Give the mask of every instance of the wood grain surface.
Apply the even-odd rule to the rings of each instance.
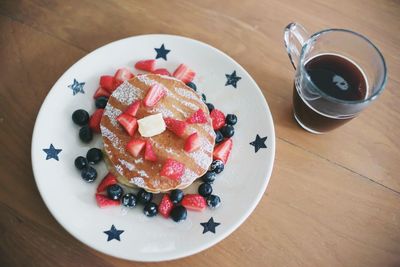
[[[54,1],[45,0],[9,1],[0,0],[0,7],[0,173],[0,234],[0,266],[364,266],[400,266],[400,75],[400,4],[399,0],[307,1],[272,0],[268,1],[252,0],[240,1],[216,0],[190,1],[121,1],[117,0],[91,1],[86,0]],[[47,93],[61,74],[80,58],[94,49],[113,41],[130,36],[150,33],[164,33],[182,35],[203,41],[225,52],[246,68],[262,89],[272,111],[276,128],[277,146],[275,166],[267,191],[254,212],[238,230],[214,247],[195,255],[175,261],[145,264],[126,261],[104,255],[82,244],[66,232],[53,218],[42,201],[34,181],[30,160],[30,150],[32,131],[37,113]],[[283,28],[291,21],[301,22],[310,32],[332,27],[352,29],[367,36],[380,48],[386,59],[389,71],[387,88],[381,97],[356,119],[331,133],[320,136],[310,134],[301,129],[293,120],[291,110],[293,71],[283,47]]]

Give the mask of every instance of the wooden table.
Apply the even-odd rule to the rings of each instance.
[[[154,265],[167,266],[400,266],[400,77],[400,2],[394,1],[337,0],[333,1],[279,0],[213,1],[95,1],[81,0],[59,1],[1,1],[0,2],[0,144],[0,185],[0,266],[141,266],[143,264],[130,262],[103,255],[82,244],[66,232],[53,218],[44,204],[35,185],[30,162],[30,148],[32,131],[37,113],[46,94],[61,74],[81,57],[96,48],[115,40],[130,36],[151,33],[166,33],[187,36],[210,44],[224,51],[247,69],[262,89],[272,111],[276,128],[277,146],[275,166],[267,191],[255,211],[239,229],[219,244],[199,254],[179,260]],[[292,21],[300,22],[311,32],[330,27],[349,28],[370,37],[383,53],[389,67],[389,78],[386,90],[380,98],[358,118],[334,132],[321,136],[309,134],[297,126],[291,115],[291,103],[293,70],[283,47],[282,33],[285,26]]]

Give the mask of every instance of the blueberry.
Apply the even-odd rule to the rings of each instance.
[[[180,205],[179,205],[177,206],[176,206],[171,210],[170,217],[176,222],[182,221],[186,219],[187,217],[187,211],[185,207]]]
[[[137,202],[137,199],[135,195],[130,193],[128,193],[124,195],[123,196],[121,199],[122,205],[126,207],[132,208],[136,206]]]
[[[202,100],[205,104],[206,102],[206,95],[205,94],[201,94]]]
[[[235,125],[237,122],[237,116],[233,114],[228,114],[226,117],[226,124],[234,126],[232,125]]]
[[[89,163],[94,164],[95,164],[101,161],[103,157],[102,151],[100,149],[96,148],[93,148],[89,149],[86,155],[86,157]]]
[[[198,193],[204,197],[209,197],[207,196],[211,195],[212,191],[213,191],[212,186],[208,183],[203,183],[199,186],[198,191]]]
[[[82,109],[77,109],[79,110],[74,111],[72,115],[72,119],[74,123],[80,126],[82,126],[88,123],[89,119],[89,115],[88,112]]]
[[[234,127],[230,125],[225,125],[227,126],[222,127],[221,131],[222,135],[226,138],[229,138],[233,136],[234,134]]]
[[[79,136],[82,141],[86,143],[90,142],[93,138],[93,134],[91,129],[90,129],[88,125],[84,125],[79,131]]]
[[[158,212],[157,205],[155,203],[151,202],[150,202],[146,204],[143,211],[146,216],[151,217],[156,216]]]
[[[140,189],[137,194],[138,202],[144,204],[148,203],[152,200],[153,194],[144,190],[145,189]]]
[[[78,170],[81,170],[87,167],[88,166],[88,162],[85,157],[81,156],[78,156],[75,160],[74,162],[75,166]]]
[[[210,167],[210,171],[213,171],[218,174],[222,172],[224,169],[224,165],[223,161],[219,160],[215,160],[211,163]]]
[[[100,96],[102,97],[98,97],[95,101],[95,104],[96,108],[101,109],[99,108],[104,109],[107,104],[108,100],[108,98],[104,96]]]
[[[81,170],[81,176],[85,181],[90,183],[94,181],[97,177],[97,171],[93,167],[89,166],[88,167]]]
[[[213,104],[209,103],[206,103],[207,106],[209,111],[210,112],[215,108]]]
[[[109,199],[116,200],[120,199],[123,194],[123,190],[122,187],[117,184],[114,184],[107,187],[107,194]]]
[[[213,208],[217,208],[221,203],[221,199],[216,195],[211,195],[207,197],[206,200],[208,207]]]
[[[183,191],[179,189],[175,189],[170,192],[170,198],[173,203],[176,204],[178,203],[183,199],[184,195]]]
[[[208,171],[202,176],[202,180],[207,183],[213,183],[213,182],[216,178],[216,173],[212,171]]]
[[[193,82],[190,82],[186,83],[187,86],[191,88],[195,91],[197,91],[197,87]]]
[[[223,141],[224,138],[221,132],[219,131],[217,131],[215,132],[216,136],[215,140],[216,144],[217,144]]]

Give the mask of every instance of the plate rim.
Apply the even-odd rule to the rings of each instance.
[[[81,243],[93,249],[109,256],[130,261],[143,262],[156,262],[176,260],[199,253],[215,245],[223,240],[237,230],[253,212],[258,205],[268,186],[272,173],[274,167],[276,150],[276,135],[272,113],[266,100],[260,88],[254,79],[241,64],[224,52],[204,42],[184,36],[168,34],[160,34],[155,33],[151,34],[135,35],[116,40],[96,48],[82,57],[66,69],[49,90],[41,105],[36,117],[33,129],[31,143],[31,163],[36,186],[43,201],[53,218],[71,235]],[[204,242],[199,246],[187,250],[178,256],[153,260],[128,258],[114,255],[91,244],[85,242],[77,235],[70,230],[67,223],[58,218],[47,203],[50,200],[46,198],[43,190],[40,186],[38,180],[38,172],[35,166],[35,160],[37,160],[34,154],[36,146],[35,140],[38,133],[37,123],[42,114],[47,102],[54,93],[59,84],[64,78],[69,70],[99,50],[117,43],[133,39],[147,38],[145,37],[168,38],[174,38],[196,43],[210,49],[233,62],[241,72],[248,76],[251,84],[256,88],[255,92],[257,93],[265,111],[269,114],[268,119],[271,123],[271,130],[272,136],[268,136],[270,143],[269,147],[272,153],[269,162],[265,159],[266,163],[271,167],[265,169],[263,176],[264,181],[261,190],[259,190],[252,203],[252,204],[246,212],[242,213],[238,220],[234,221],[226,230],[223,234]]]

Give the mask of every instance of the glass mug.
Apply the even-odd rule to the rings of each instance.
[[[309,36],[304,28],[299,23],[290,23],[284,30],[284,42],[291,62],[296,71],[294,83],[293,98],[293,110],[296,121],[307,131],[318,134],[324,133],[334,129],[354,118],[380,95],[385,86],[387,78],[387,70],[385,61],[381,53],[375,45],[365,37],[353,31],[341,29],[326,29]]]

